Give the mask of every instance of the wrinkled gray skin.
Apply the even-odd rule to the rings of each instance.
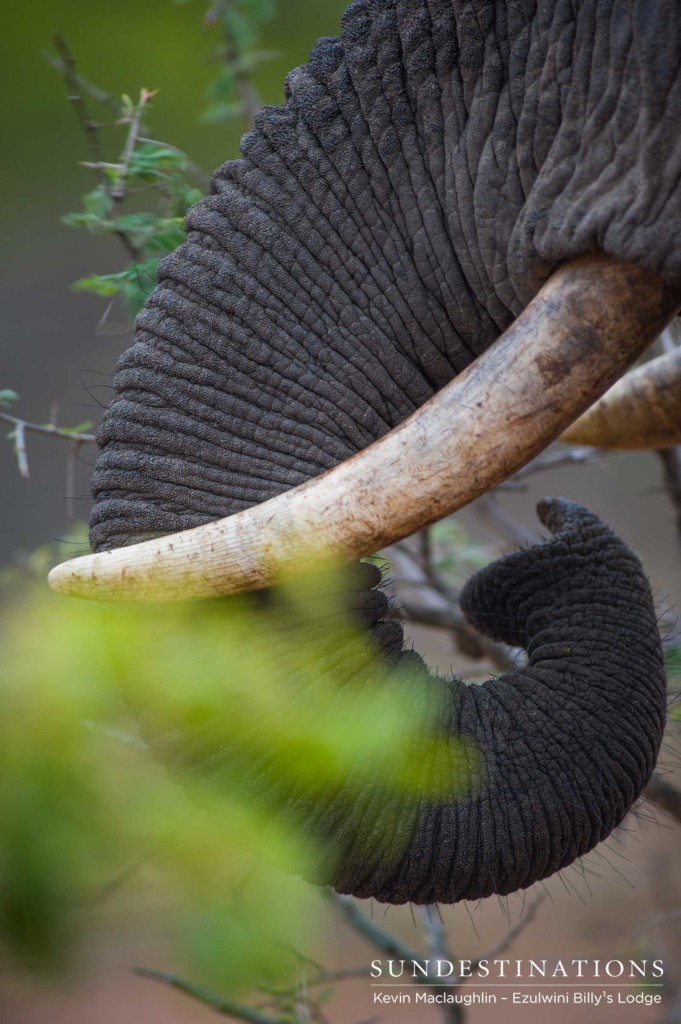
[[[211,521],[271,497],[333,466],[384,434],[475,359],[510,324],[561,260],[598,249],[678,281],[681,276],[681,13],[675,0],[507,0],[359,0],[345,15],[340,39],[323,39],[314,47],[308,64],[288,75],[285,105],[263,109],[243,143],[243,158],[224,164],[213,176],[210,195],[189,212],[187,242],[161,264],[158,286],[138,319],[137,342],[120,360],[115,385],[118,393],[101,426],[90,535],[97,550]],[[640,793],[653,768],[664,723],[664,682],[656,624],[647,583],[633,554],[587,511],[556,503],[541,512],[557,536],[545,545],[512,556],[477,575],[465,593],[466,612],[488,634],[528,647],[529,667],[475,689],[428,676],[418,655],[403,651],[397,623],[381,621],[387,609],[372,569],[361,569],[355,604],[389,661],[410,665],[445,729],[471,736],[484,757],[480,788],[443,806],[424,806],[400,831],[371,842],[370,802],[334,800],[304,810],[306,825],[337,854],[326,879],[342,891],[389,901],[451,901],[520,889],[566,865],[610,833]]]

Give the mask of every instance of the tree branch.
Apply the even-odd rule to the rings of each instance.
[[[137,976],[153,980],[174,988],[211,1009],[219,1015],[247,1022],[247,1024],[281,1024],[275,1018],[225,997],[219,996],[205,987],[186,981],[171,973],[157,971],[141,967],[137,967],[132,970]]]
[[[535,918],[538,911],[545,899],[545,895],[541,895],[529,905],[526,911],[519,921],[509,929],[499,942],[491,947],[477,959],[472,962],[472,970],[478,971],[483,961],[493,959],[501,953],[505,951]]]
[[[453,634],[461,652],[470,657],[478,659],[487,656],[501,671],[508,671],[517,667],[517,662],[513,649],[482,635],[469,624],[458,607],[453,604],[447,607],[437,607],[419,604],[401,599],[400,606],[395,611],[395,617],[411,622],[448,630]]]
[[[654,804],[681,823],[681,791],[658,775],[654,773],[644,792],[645,796],[651,800]]]
[[[477,510],[493,527],[497,532],[506,537],[515,545],[524,546],[541,542],[542,538],[538,532],[532,528],[525,526],[503,507],[498,501],[494,491],[490,491],[479,498],[475,504]]]
[[[681,448],[660,449],[657,453],[662,463],[665,488],[675,511],[677,529],[681,539]]]
[[[112,200],[117,204],[125,199],[127,178],[131,160],[137,144],[141,125],[142,112],[145,106],[155,94],[157,90],[151,91],[141,88],[139,100],[126,120],[129,125],[128,132],[121,157],[115,181],[111,187],[109,193]]]
[[[328,900],[336,907],[351,925],[358,932],[371,943],[392,956],[404,960],[420,959],[418,952],[405,945],[393,935],[383,930],[361,911],[352,897],[341,895],[330,889],[322,890]]]
[[[74,501],[75,479],[75,464],[79,448],[84,444],[96,442],[96,435],[65,428],[60,428],[53,424],[38,424],[27,421],[0,411],[0,421],[10,424],[14,429],[11,435],[14,441],[14,448],[17,458],[19,473],[23,478],[28,479],[30,474],[25,436],[26,432],[31,432],[60,438],[71,442],[66,468],[67,519],[75,519]]]
[[[391,934],[383,930],[362,912],[351,897],[338,894],[330,889],[323,890],[327,897],[340,911],[353,928],[372,944],[397,959],[421,962],[423,958],[417,951],[411,949]],[[425,987],[444,994],[449,993],[456,983],[427,975],[407,978],[410,984]],[[461,1017],[451,1018],[458,1022]],[[455,1006],[458,1004],[445,1004]]]
[[[73,91],[86,93],[97,102],[110,107],[116,116],[120,116],[120,103],[116,98],[90,81],[76,70],[74,58],[70,58],[68,70],[69,76],[68,87],[76,86]],[[64,57],[55,57],[49,52],[44,52],[43,56],[49,65],[66,78],[67,72]],[[95,122],[94,126],[97,130],[101,126]],[[55,46],[60,49],[59,45],[54,37]]]
[[[602,456],[596,449],[586,446],[578,446],[567,450],[558,450],[545,453],[537,457],[510,477],[508,483],[518,483],[523,481],[528,477],[544,471],[562,467],[562,466],[574,464],[580,465],[598,462]]]
[[[60,428],[55,425],[49,424],[39,424],[30,422],[20,418],[14,417],[6,413],[0,412],[0,420],[12,424],[15,428],[20,427],[25,431],[33,432],[50,436],[54,436],[71,441],[76,441],[79,443],[94,443],[96,440],[96,435],[84,432],[77,432],[70,428]]]
[[[250,126],[254,123],[255,117],[262,105],[261,101],[251,82],[249,74],[241,65],[241,56],[230,28],[228,20],[230,11],[230,0],[215,0],[204,17],[205,26],[219,25],[224,43],[219,55],[226,66],[234,70],[234,81],[236,89],[242,104],[244,113]]]
[[[84,134],[92,160],[96,165],[102,161],[102,151],[98,131],[98,125],[92,120],[82,95],[81,82],[76,72],[75,60],[65,40],[58,32],[52,38],[60,56],[59,66],[66,82],[68,93],[68,98],[73,107]],[[99,175],[103,178],[100,170]]]
[[[452,958],[447,949],[443,922],[437,905],[430,904],[420,908],[420,914],[424,927],[427,946],[434,957],[441,961],[451,962]],[[442,1020],[451,1024],[461,1024],[464,1020],[464,1014],[460,1004],[452,1003],[444,1003],[441,1009]],[[450,980],[443,979],[443,984],[455,989],[459,983],[458,977]]]

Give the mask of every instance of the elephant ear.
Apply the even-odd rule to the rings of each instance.
[[[360,0],[346,11],[340,39],[323,39],[314,47],[308,64],[290,73],[285,104],[263,109],[243,143],[243,158],[228,162],[213,175],[211,194],[187,215],[187,242],[159,266],[159,285],[139,318],[136,344],[122,357],[114,384],[118,393],[99,431],[102,450],[93,479],[92,545],[105,550],[146,536],[186,529],[264,501],[336,465],[388,432],[479,356],[523,309],[557,264],[569,256],[600,250],[677,282],[681,277],[680,206],[681,145],[674,118],[681,105],[681,17],[677,5],[658,0],[523,4],[469,3],[458,0]]]

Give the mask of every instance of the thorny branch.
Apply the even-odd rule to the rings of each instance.
[[[74,60],[62,36],[56,35],[52,38],[56,47],[62,55],[56,58],[49,52],[44,52],[43,57],[52,68],[60,73],[66,78],[68,73],[68,82],[73,88],[74,93],[86,93],[97,102],[109,107],[119,116],[120,112],[120,104],[116,98],[90,81],[77,71]],[[65,65],[65,55],[68,51],[68,72]],[[100,124],[94,123],[93,128],[98,129]]]
[[[105,93],[89,83],[77,73],[75,59],[61,34],[54,34],[54,42],[60,56],[59,60],[50,62],[63,73],[68,91],[68,98],[72,103],[86,139],[91,159],[81,164],[95,172],[101,186],[111,199],[113,208],[111,212],[113,220],[120,216],[121,206],[127,195],[127,181],[132,157],[139,139],[143,109],[157,92],[141,89],[138,103],[127,108],[127,101],[121,104]],[[119,163],[104,162],[99,133],[100,125],[91,118],[83,94],[86,90],[98,100],[113,106],[118,116],[118,123],[130,125]],[[114,234],[119,238],[133,263],[139,263],[143,257],[124,230],[114,230]],[[115,171],[112,182],[107,176],[107,171]]]
[[[156,95],[157,90],[152,91],[142,88],[140,92],[139,102],[131,108],[129,112],[118,122],[122,124],[128,123],[129,127],[120,161],[117,166],[117,174],[115,180],[110,189],[109,194],[114,203],[121,203],[126,197],[126,186],[131,160],[138,142],[141,125],[141,120],[144,108],[149,101]]]
[[[67,87],[69,100],[72,104],[84,134],[93,161],[98,165],[102,159],[102,151],[99,136],[99,126],[91,117],[82,94],[82,81],[77,74],[75,60],[65,40],[59,33],[55,33],[53,37],[54,43],[60,56],[59,67],[64,77]]]
[[[215,0],[204,17],[204,24],[208,27],[219,24],[225,44],[220,52],[220,56],[226,65],[235,69],[234,74],[234,83],[243,107],[244,114],[250,124],[253,124],[256,115],[260,109],[262,104],[258,95],[252,84],[248,70],[243,67],[239,52],[232,34],[229,30],[228,18],[230,5],[230,0]]]

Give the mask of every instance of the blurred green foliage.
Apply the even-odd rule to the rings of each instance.
[[[277,984],[296,964],[281,953],[313,930],[314,912],[293,873],[313,874],[328,855],[265,798],[254,800],[252,780],[276,763],[271,782],[312,798],[329,786],[399,792],[408,805],[435,794],[457,762],[455,747],[428,739],[413,711],[407,717],[394,679],[389,690],[367,641],[329,609],[327,637],[318,615],[328,601],[317,587],[287,594],[286,624],[247,601],[177,608],[100,608],[56,598],[25,585],[27,576],[43,578],[53,553],[47,545],[3,572],[3,670],[0,686],[5,714],[0,725],[0,816],[0,943],[13,958],[34,969],[63,969],[98,911],[122,890],[178,941],[179,955],[224,989]],[[157,260],[182,242],[182,215],[201,195],[202,178],[179,146],[146,135],[152,85],[163,87],[158,123],[175,138],[198,113],[197,84],[210,95],[206,118],[236,121],[226,138],[216,139],[208,167],[236,151],[236,132],[252,112],[251,75],[261,71],[260,28],[274,14],[274,3],[249,0],[209,5],[204,25],[220,29],[219,67],[202,72],[198,53],[204,46],[194,9],[191,24],[166,1],[101,8],[93,20],[91,5],[73,0],[67,5],[10,6],[13,51],[5,63],[27,83],[4,116],[21,116],[24,102],[48,114],[36,136],[37,117],[28,136],[16,131],[24,181],[34,175],[39,156],[53,151],[52,181],[66,153],[71,167],[80,155],[94,181],[65,225],[121,243],[128,262],[122,270],[86,275],[75,287],[109,298],[120,297],[133,316],[153,286]],[[95,113],[86,131],[68,141],[71,114],[53,71],[35,63],[53,28],[62,28],[80,63],[57,40],[57,58],[69,95],[82,95]],[[126,67],[144,75],[138,99],[115,98],[124,53]],[[304,42],[283,56],[285,70],[306,55]],[[279,22],[279,40],[300,32],[289,11],[289,24]],[[304,24],[310,43],[319,32],[313,13]],[[97,72],[97,86],[80,77],[80,64]],[[9,389],[0,393],[3,408],[17,398]],[[369,670],[371,687],[351,683]],[[412,772],[425,758],[434,771]],[[82,531],[71,539],[77,548],[85,543]],[[273,96],[281,96],[281,68]],[[172,769],[172,782],[156,758]]]
[[[228,122],[236,118],[250,118],[258,106],[257,97],[251,85],[251,79],[256,69],[274,56],[272,52],[259,49],[262,27],[275,16],[276,0],[210,0],[203,24],[207,27],[217,28],[221,37],[221,43],[211,56],[220,64],[220,70],[211,82],[208,91],[210,102],[202,114],[201,120],[205,123]],[[193,0],[174,0],[175,4],[182,5],[193,2]]]
[[[428,542],[432,549],[432,562],[447,584],[459,585],[474,571],[487,564],[490,558],[489,547],[482,543],[476,543],[462,524],[451,516],[427,528]]]
[[[394,837],[424,799],[450,798],[472,753],[435,730],[433,705],[416,699],[412,680],[385,673],[366,637],[341,611],[348,589],[342,577],[330,571],[283,587],[264,609],[256,598],[172,605],[102,606],[55,597],[31,588],[8,608],[1,626],[3,653],[0,735],[0,817],[0,941],[30,967],[63,968],[68,952],[119,877],[143,907],[177,936],[182,957],[193,962],[197,974],[227,990],[283,981],[295,965],[280,952],[309,935],[315,919],[306,893],[288,874],[324,875],[335,854],[305,830],[290,809],[342,790],[349,805],[371,798],[376,839],[399,856]],[[381,800],[393,811],[397,795],[400,819],[380,821]]]

